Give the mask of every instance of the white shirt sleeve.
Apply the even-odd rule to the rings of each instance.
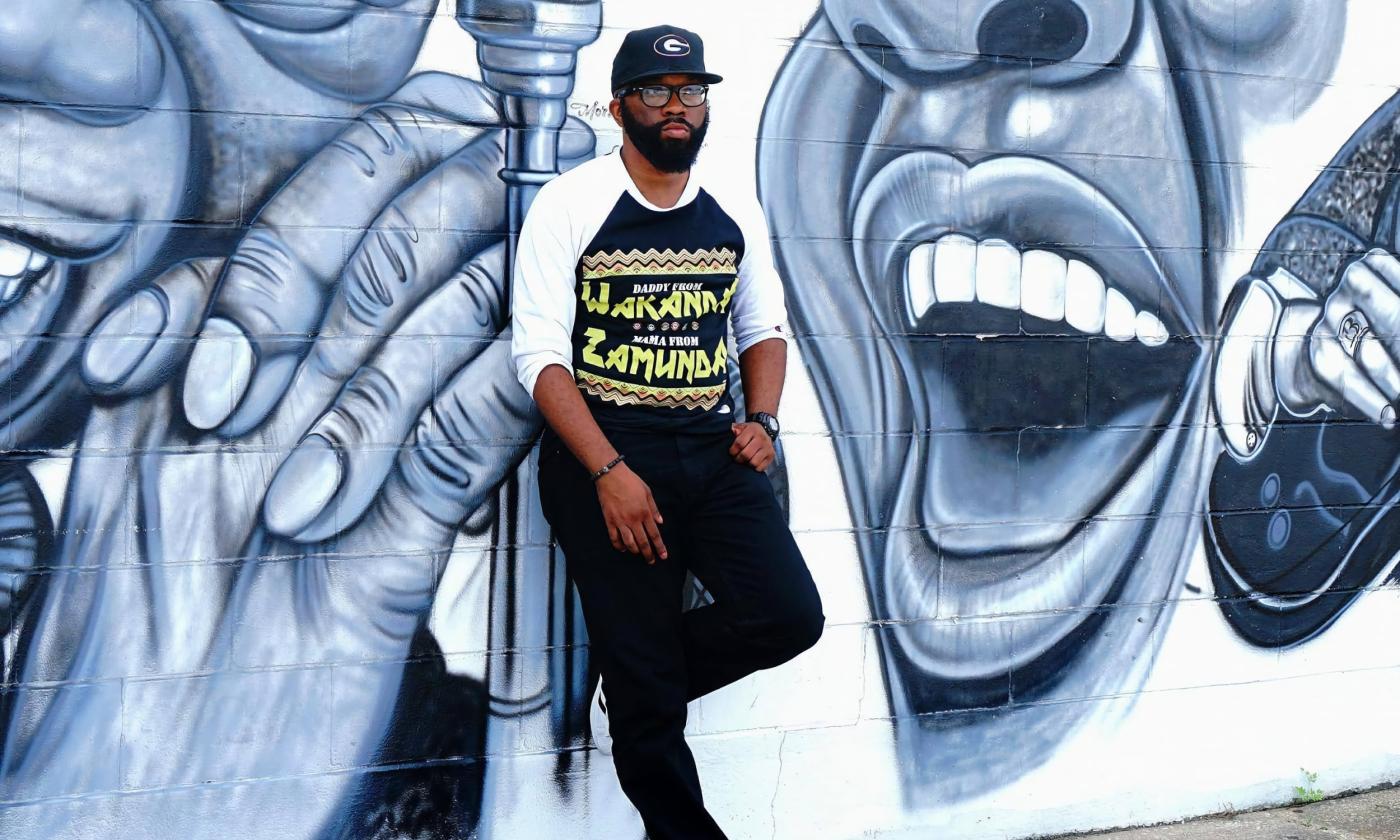
[[[755,200],[746,205],[742,218],[737,219],[744,236],[744,256],[738,268],[738,285],[733,299],[730,316],[737,352],[741,354],[756,343],[772,338],[786,339],[788,333],[784,291],[781,279],[774,265],[769,231],[761,208]]]
[[[566,208],[547,184],[536,197],[522,225],[513,270],[511,301],[512,315],[512,357],[519,382],[532,397],[537,379],[544,369],[553,364],[561,365],[572,374],[572,334],[576,311],[576,271],[578,256],[574,251],[570,218]]]

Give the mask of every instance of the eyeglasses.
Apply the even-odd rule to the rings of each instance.
[[[678,95],[682,104],[687,107],[696,107],[706,103],[709,86],[705,84],[691,84],[676,86],[660,84],[624,88],[617,93],[618,99],[634,92],[640,92],[642,103],[649,107],[656,108],[663,107],[669,103],[673,94]]]

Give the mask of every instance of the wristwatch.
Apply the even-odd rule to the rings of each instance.
[[[773,441],[777,440],[780,430],[780,424],[776,417],[765,412],[756,412],[747,416],[748,421],[759,424]]]

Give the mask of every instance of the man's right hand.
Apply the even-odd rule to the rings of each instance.
[[[657,559],[666,560],[668,555],[658,527],[663,521],[648,485],[622,462],[596,481],[600,504],[611,542],[615,549],[644,556],[648,564],[654,564]]]

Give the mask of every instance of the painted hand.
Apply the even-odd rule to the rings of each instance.
[[[1283,310],[1273,348],[1274,379],[1281,404],[1296,416],[1307,416],[1323,408],[1363,417],[1390,429],[1396,424],[1396,404],[1400,394],[1400,261],[1386,251],[1375,249],[1346,266],[1338,283],[1321,303],[1303,300],[1290,302]]]
[[[207,322],[199,325],[217,268],[205,263],[178,266],[113,312],[99,328],[83,369],[90,386],[103,393],[140,394],[168,378],[189,355],[183,390],[183,412],[192,425],[238,441],[258,429],[273,446],[296,444],[271,483],[264,512],[271,531],[301,541],[324,540],[368,511],[425,408],[458,389],[459,403],[444,402],[445,410],[460,413],[494,391],[506,396],[496,410],[522,418],[514,437],[529,440],[538,422],[499,347],[504,320],[504,185],[496,175],[503,163],[501,122],[489,92],[472,81],[429,73],[409,80],[392,103],[371,108],[312,159],[270,201],[222,269]],[[593,137],[582,124],[572,120],[560,141],[561,162],[566,166],[592,154]],[[431,420],[437,445],[474,446],[478,441],[460,439],[459,419],[448,414]],[[422,489],[433,495],[456,496],[461,475],[429,472],[451,486]],[[191,353],[188,336],[202,326]]]
[[[264,807],[278,787],[258,783],[176,809],[148,798],[121,804],[123,825],[196,837],[226,834],[229,819],[266,815],[270,836],[314,836],[356,781],[353,773],[331,772],[367,764],[387,727],[411,638],[424,617],[461,521],[482,507],[527,451],[538,421],[532,403],[513,377],[503,302],[501,132],[492,100],[473,82],[436,75],[410,79],[392,104],[373,107],[305,165],[267,205],[230,258],[182,262],[110,312],[94,331],[81,370],[90,387],[111,396],[90,416],[74,464],[53,569],[34,598],[35,619],[23,638],[21,682],[51,681],[72,687],[13,695],[0,762],[0,793],[18,798],[253,779],[312,778],[303,808]],[[566,161],[591,153],[592,141],[579,133],[561,143]],[[123,760],[91,762],[97,743]]]

